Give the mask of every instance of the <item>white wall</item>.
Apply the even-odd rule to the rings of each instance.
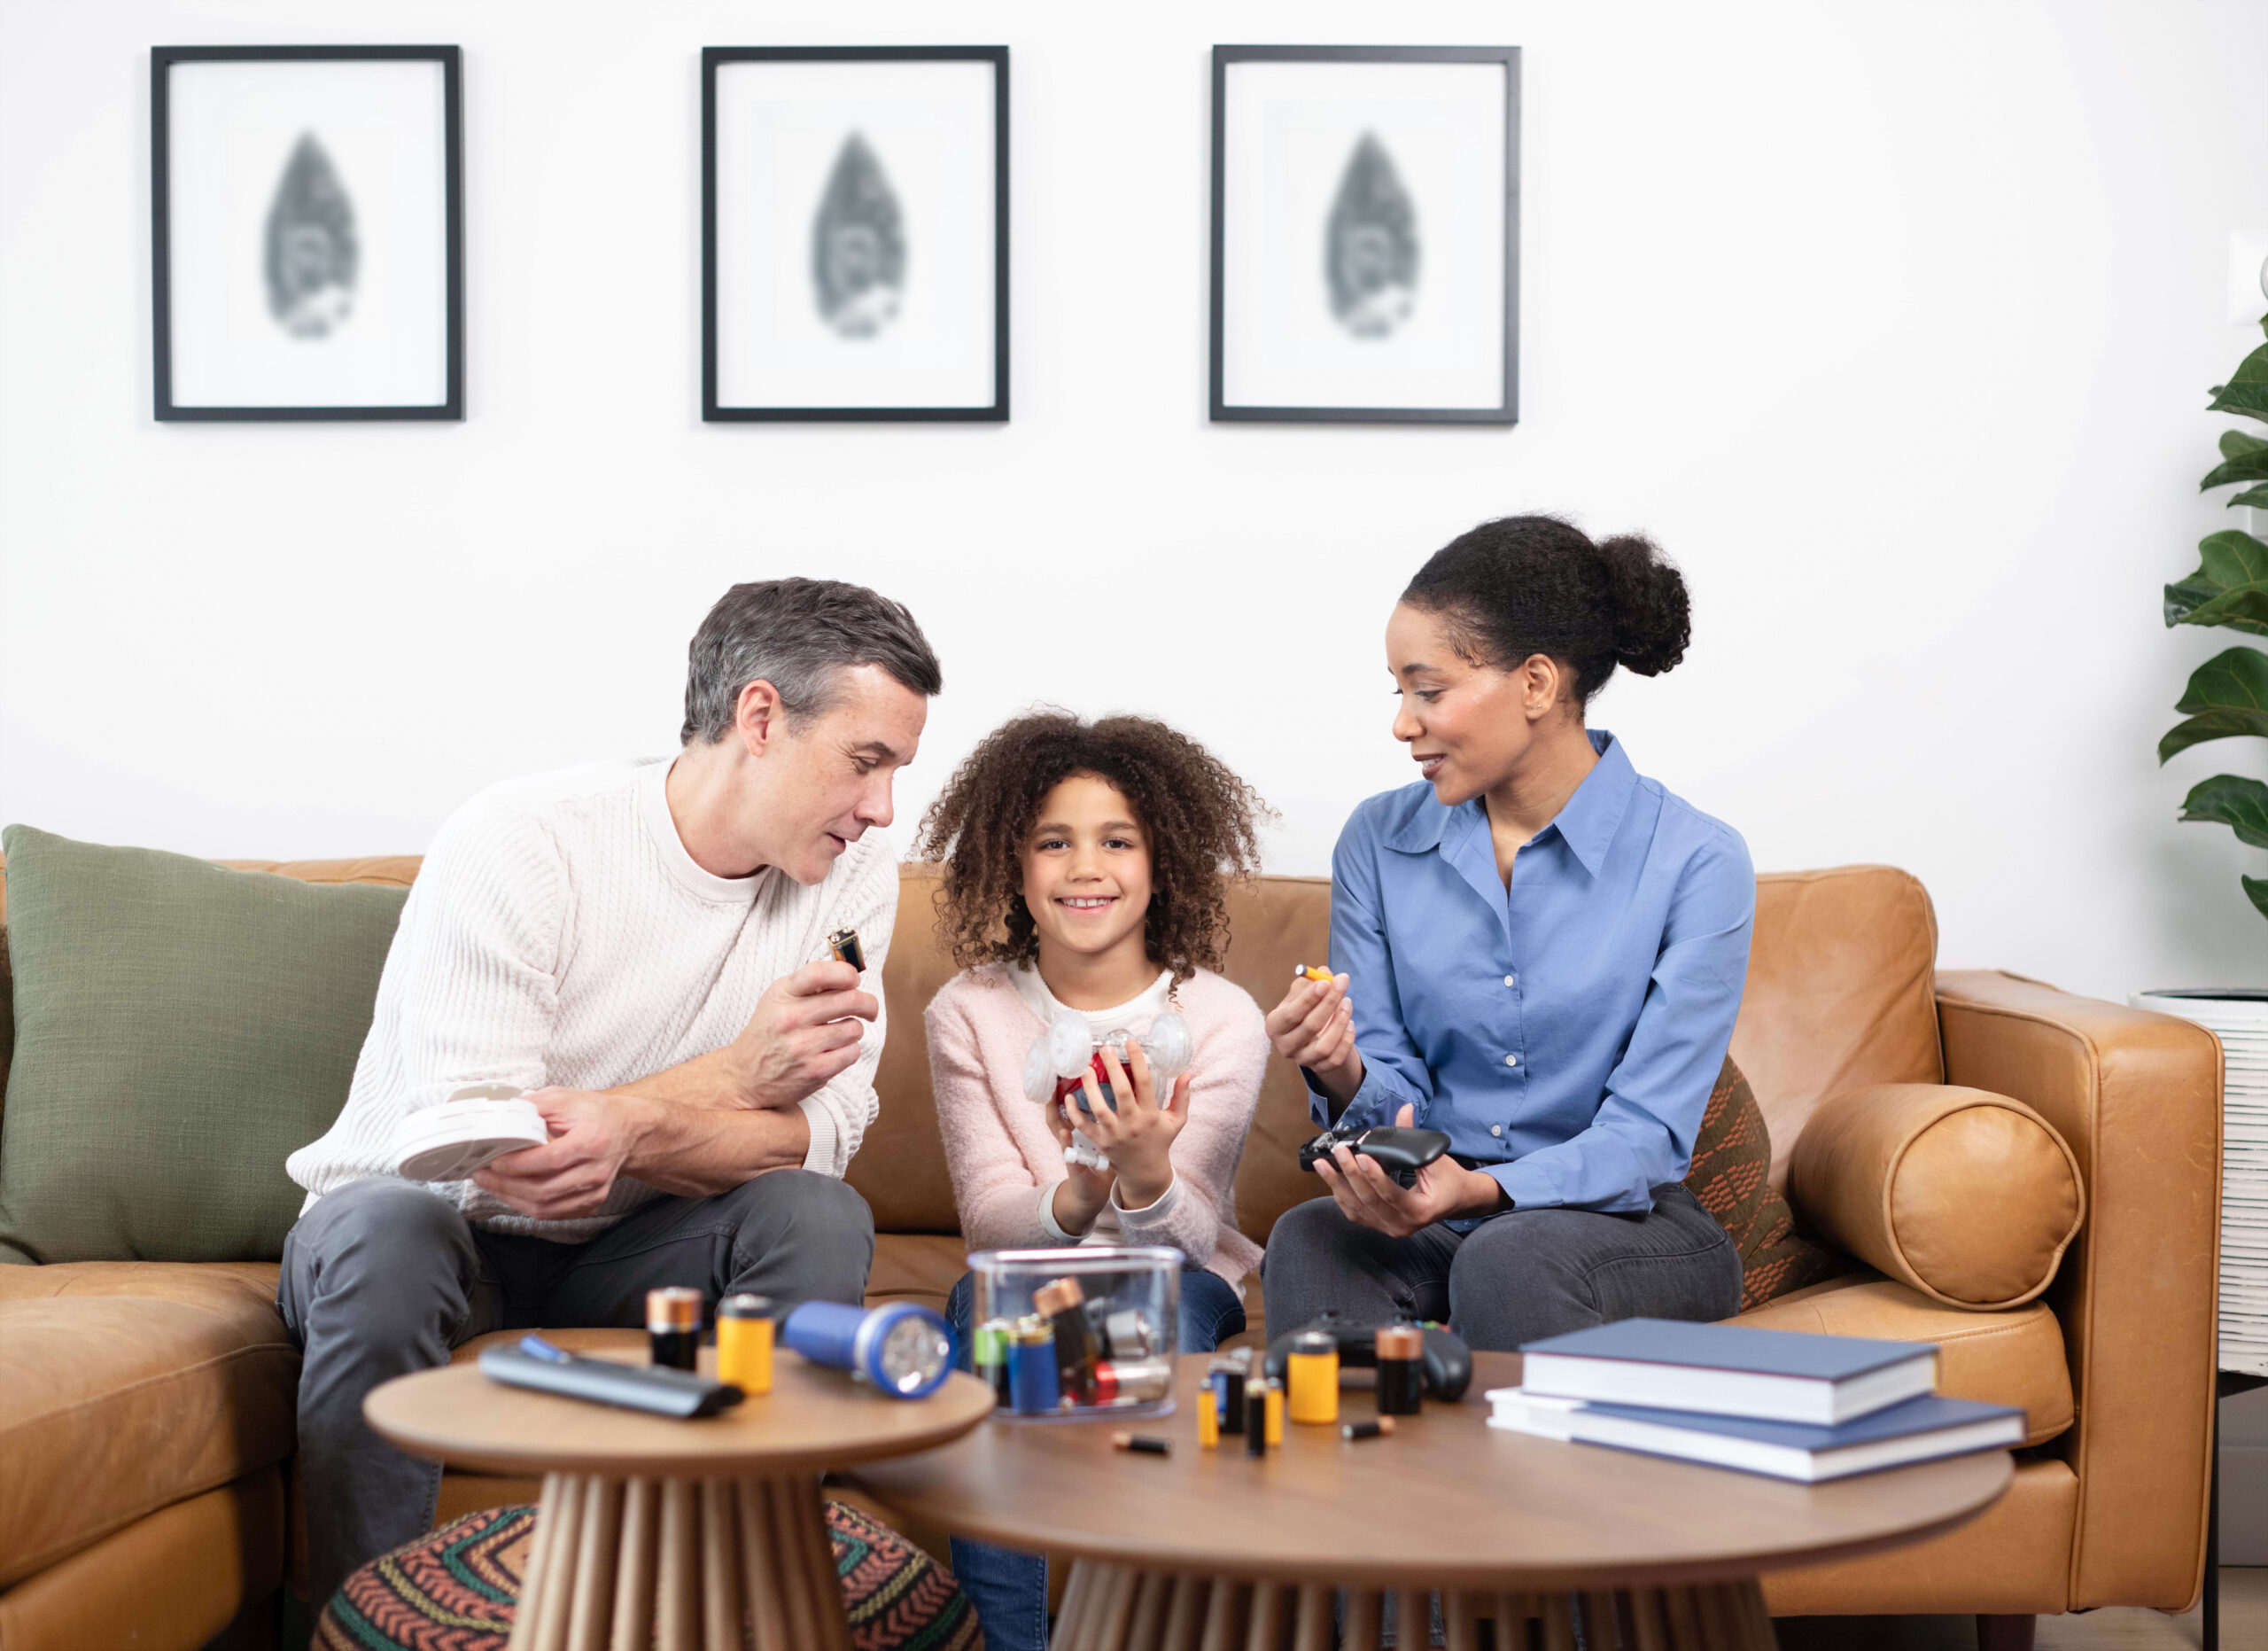
[[[1273,867],[1317,872],[1349,806],[1411,773],[1390,738],[1380,631],[1394,594],[1426,552],[1485,516],[1541,507],[1657,534],[1695,588],[1697,645],[1672,677],[1617,682],[1596,710],[1646,770],[1739,827],[1766,868],[1885,860],[1919,873],[1936,897],[1946,963],[2004,965],[2090,992],[2268,979],[2268,934],[2234,882],[2268,860],[2173,815],[2187,786],[2218,767],[2264,771],[2257,744],[2202,747],[2160,772],[2152,751],[2190,668],[2234,638],[2160,628],[2157,592],[2223,515],[2194,490],[2220,423],[2198,409],[2256,337],[2227,319],[2229,236],[2268,234],[2268,4],[1377,4],[803,5],[0,0],[0,819],[196,853],[291,855],[414,850],[466,792],[496,777],[672,739],[685,638],[728,581],[796,571],[866,580],[913,605],[950,679],[901,806],[910,817],[980,733],[1030,700],[1154,711],[1214,743],[1283,810]],[[156,43],[447,40],[466,48],[470,420],[462,425],[158,426],[150,419],[147,48]],[[1526,46],[1522,424],[1512,431],[1211,427],[1205,420],[1208,44],[1377,40]],[[1014,47],[1015,422],[1003,428],[703,426],[697,418],[697,50],[703,43],[937,42]]]

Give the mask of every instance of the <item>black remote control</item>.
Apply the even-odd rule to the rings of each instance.
[[[493,1346],[480,1352],[478,1367],[491,1380],[577,1398],[682,1419],[711,1415],[743,1400],[742,1389],[679,1369],[627,1365],[568,1354],[533,1354],[516,1346]]]
[[[1336,1129],[1319,1133],[1301,1148],[1300,1161],[1302,1170],[1313,1171],[1317,1161],[1332,1156],[1334,1148],[1344,1144],[1355,1153],[1371,1158],[1404,1188],[1413,1185],[1418,1171],[1445,1155],[1451,1141],[1443,1132],[1417,1128],[1385,1126],[1356,1131]]]

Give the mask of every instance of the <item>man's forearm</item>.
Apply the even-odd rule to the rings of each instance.
[[[811,1124],[800,1107],[754,1110],[726,1102],[680,1102],[641,1094],[639,1085],[617,1092],[633,1097],[633,1135],[621,1172],[660,1190],[683,1195],[705,1196],[730,1190],[767,1170],[803,1165],[810,1150]],[[658,1077],[685,1072],[691,1062]]]
[[[722,1048],[694,1058],[649,1076],[610,1089],[609,1093],[664,1102],[695,1109],[749,1108],[751,1104],[729,1068],[730,1048]]]

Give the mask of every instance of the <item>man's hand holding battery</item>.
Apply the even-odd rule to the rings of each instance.
[[[767,986],[746,1025],[725,1052],[726,1074],[738,1104],[752,1109],[784,1109],[796,1105],[856,1063],[866,1024],[877,1020],[881,1005],[873,994],[859,989],[859,973],[847,963],[831,958],[806,965]]]
[[[1147,1207],[1163,1195],[1175,1180],[1169,1150],[1185,1123],[1190,1074],[1182,1074],[1164,1098],[1157,1097],[1147,1058],[1138,1040],[1128,1039],[1128,1061],[1122,1066],[1114,1051],[1106,1047],[1100,1056],[1116,1107],[1105,1103],[1091,1070],[1081,1081],[1084,1112],[1071,1112],[1076,1102],[1068,1096],[1062,1104],[1068,1119],[1094,1142],[1116,1172],[1119,1204],[1130,1211]]]

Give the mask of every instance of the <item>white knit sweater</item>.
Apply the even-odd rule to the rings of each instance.
[[[441,825],[404,907],[345,1109],[329,1132],[287,1159],[287,1172],[310,1193],[305,1207],[348,1182],[392,1174],[392,1142],[400,1118],[475,1082],[602,1090],[634,1081],[726,1046],[743,1027],[768,985],[826,953],[826,935],[847,925],[859,931],[875,996],[897,912],[898,868],[882,832],[871,830],[842,854],[821,884],[805,888],[773,868],[743,879],[718,878],[698,867],[679,838],[664,797],[665,759],[597,764],[498,785],[476,796]],[[811,1125],[806,1169],[841,1177],[878,1108],[873,1080],[886,1032],[880,1016],[863,1032],[858,1062],[800,1104]],[[517,1214],[468,1180],[439,1186],[475,1222],[494,1230],[580,1242],[661,1194],[625,1178],[594,1217],[541,1222]]]

